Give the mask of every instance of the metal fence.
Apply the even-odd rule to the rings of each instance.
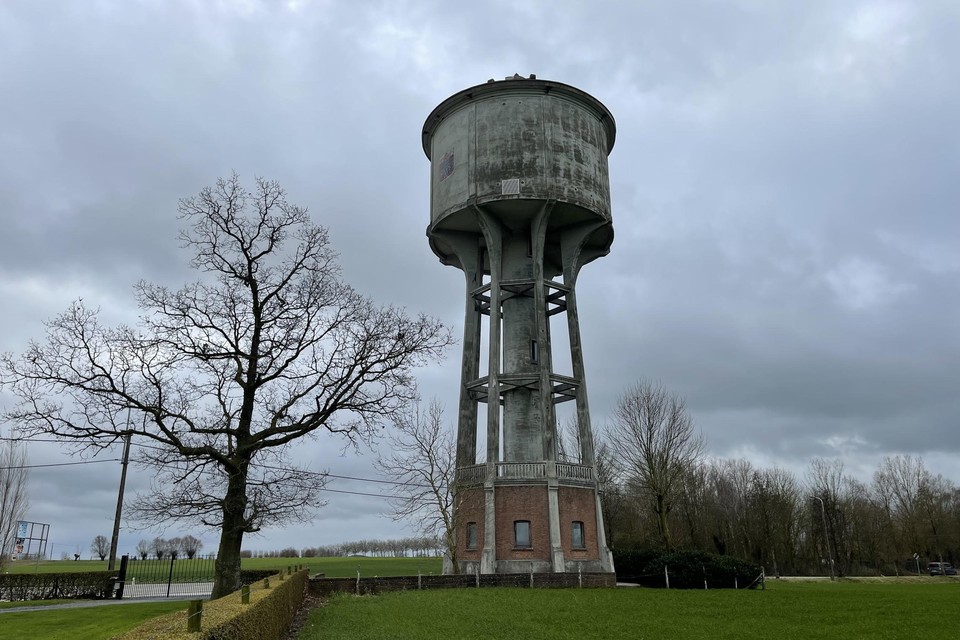
[[[215,562],[214,557],[143,559],[134,557],[122,556],[117,581],[117,598],[131,598],[206,597],[210,595],[214,578]]]

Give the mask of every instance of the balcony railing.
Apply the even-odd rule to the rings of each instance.
[[[591,466],[569,463],[560,463],[548,461],[538,462],[498,462],[495,466],[495,481],[532,480],[530,481],[546,480],[550,475],[554,475],[563,484],[577,484],[592,483],[594,479],[593,470]],[[468,485],[482,484],[487,478],[487,466],[482,464],[459,467],[457,474],[457,481],[461,486]]]

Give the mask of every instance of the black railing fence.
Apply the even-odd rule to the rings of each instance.
[[[117,578],[115,597],[121,598],[209,596],[214,578],[215,560],[213,556],[189,558],[170,557],[157,559],[140,559],[135,557],[123,556],[120,563],[120,568]]]

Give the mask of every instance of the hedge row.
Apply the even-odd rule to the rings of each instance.
[[[0,600],[17,601],[75,598],[102,598],[107,596],[111,590],[115,572],[101,571],[97,572],[30,574],[0,574]]]
[[[669,588],[744,588],[757,586],[762,570],[760,566],[737,558],[698,551],[688,551],[668,552],[648,550],[613,550],[614,563],[618,581],[635,583],[650,587],[666,587],[665,568],[669,578]]]
[[[251,585],[262,580],[276,575],[278,571],[285,571],[280,569],[275,568],[273,569],[242,569],[240,572],[240,581],[242,585]]]
[[[182,611],[155,618],[113,639],[119,640],[278,640],[284,637],[303,601],[307,584],[308,570],[301,570],[291,575],[275,574],[269,577],[270,588],[265,588],[263,580],[250,585],[250,604],[242,604],[240,590],[221,598],[203,603],[200,633],[187,633],[187,611]]]

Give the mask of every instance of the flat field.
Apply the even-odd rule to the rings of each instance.
[[[472,589],[399,592],[377,596],[335,596],[327,605],[314,610],[298,639],[351,640],[383,639],[398,640],[499,640],[565,640],[623,638],[640,639],[732,639],[756,638],[799,639],[871,639],[957,638],[960,634],[957,603],[960,598],[960,582],[795,582],[770,580],[765,591],[699,590],[658,590],[638,588],[558,590],[542,589]]]
[[[419,569],[424,575],[441,573],[442,567],[441,560],[437,558],[383,558],[361,557],[338,557],[334,558],[248,558],[242,560],[242,569],[280,569],[299,564],[309,568],[311,575],[318,573],[325,573],[327,577],[344,577],[355,576],[358,569],[364,577],[377,576],[416,575]],[[5,569],[11,573],[42,573],[104,571],[107,569],[107,562],[93,560],[67,561],[13,562]]]
[[[182,600],[144,603],[107,605],[83,608],[55,609],[23,612],[13,611],[0,614],[0,637],[14,639],[42,638],[46,640],[103,640],[133,628],[148,619],[185,608],[188,604]],[[40,603],[27,603],[33,606]]]

